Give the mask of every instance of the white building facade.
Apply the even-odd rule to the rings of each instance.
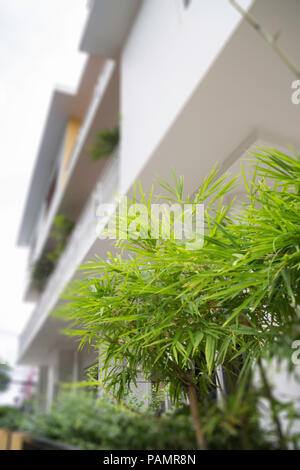
[[[33,265],[51,243],[50,235],[55,217],[63,213],[75,222],[75,227],[61,256],[43,291],[37,292],[29,278],[24,298],[35,301],[35,308],[21,336],[18,363],[38,366],[40,370],[39,391],[44,398],[43,407],[49,407],[61,381],[76,381],[84,377],[85,371],[97,361],[96,354],[88,350],[77,352],[77,342],[59,333],[64,324],[50,315],[66,285],[77,276],[77,267],[97,254],[104,257],[112,242],[97,239],[95,210],[98,204],[111,202],[116,194],[127,195],[138,177],[146,190],[156,177],[172,179],[172,168],[179,175],[184,175],[186,188],[191,195],[196,191],[204,177],[217,161],[226,170],[237,171],[239,159],[255,144],[269,144],[285,149],[290,145],[300,149],[300,108],[291,99],[294,75],[276,53],[227,0],[94,0],[90,5],[90,12],[79,49],[87,53],[87,60],[77,92],[73,95],[55,89],[50,107],[20,229],[19,244],[30,247],[29,265]],[[255,18],[272,35],[281,30],[280,47],[293,62],[299,62],[300,24],[300,2],[296,0],[240,0],[239,4]],[[91,163],[87,153],[98,131],[120,125],[121,143],[110,158]],[[149,392],[149,385],[140,380],[140,394]]]

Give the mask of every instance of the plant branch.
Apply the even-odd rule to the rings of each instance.
[[[300,71],[298,67],[293,63],[279,47],[277,44],[278,39],[280,35],[280,31],[278,31],[273,35],[264,30],[257,20],[249,13],[245,10],[234,0],[228,0],[231,4],[243,17],[263,38],[270,46],[297,78],[300,78]]]
[[[187,386],[187,391],[192,418],[197,441],[199,449],[202,450],[206,450],[206,446],[205,439],[203,433],[198,401],[197,394],[195,387],[196,386],[192,383]]]

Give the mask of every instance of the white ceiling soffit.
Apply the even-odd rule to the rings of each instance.
[[[80,50],[93,55],[98,55],[107,58],[115,58],[125,42],[128,33],[142,0],[93,0],[90,11],[80,44]]]

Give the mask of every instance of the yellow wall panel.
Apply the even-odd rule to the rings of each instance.
[[[0,450],[7,450],[9,449],[10,437],[10,431],[4,429],[0,429]]]
[[[62,160],[61,173],[61,178],[60,180],[62,185],[64,185],[66,180],[68,167],[69,165],[71,155],[80,129],[81,123],[78,119],[70,118],[67,123],[66,129],[65,140],[64,151]]]

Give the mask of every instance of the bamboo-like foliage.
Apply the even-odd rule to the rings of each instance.
[[[116,241],[120,253],[113,256],[109,253],[107,259],[96,258],[84,268],[88,278],[72,284],[66,294],[66,301],[57,313],[73,322],[67,333],[81,337],[81,346],[87,343],[98,350],[102,368],[104,386],[120,397],[134,384],[140,371],[152,382],[169,384],[171,398],[175,401],[180,400],[183,394],[188,393],[200,448],[205,446],[196,404],[198,398],[205,402],[214,386],[217,366],[221,364],[228,375],[236,374],[235,361],[240,361],[239,384],[242,391],[242,381],[260,358],[274,355],[279,358],[291,354],[290,343],[299,330],[300,206],[300,162],[274,149],[259,149],[253,156],[253,178],[249,185],[244,174],[244,184],[249,200],[239,211],[233,211],[231,205],[226,206],[222,199],[229,196],[237,181],[226,175],[218,176],[218,171],[214,168],[192,200],[183,198],[183,180],[175,177],[174,187],[163,181],[159,182],[168,195],[163,198],[172,203],[204,203],[206,208],[204,244],[200,249],[186,250],[185,241],[175,239],[174,220],[168,219],[171,235],[169,239],[153,239],[145,226],[143,238]],[[151,219],[152,192],[147,199],[140,187],[139,198],[146,206]]]

